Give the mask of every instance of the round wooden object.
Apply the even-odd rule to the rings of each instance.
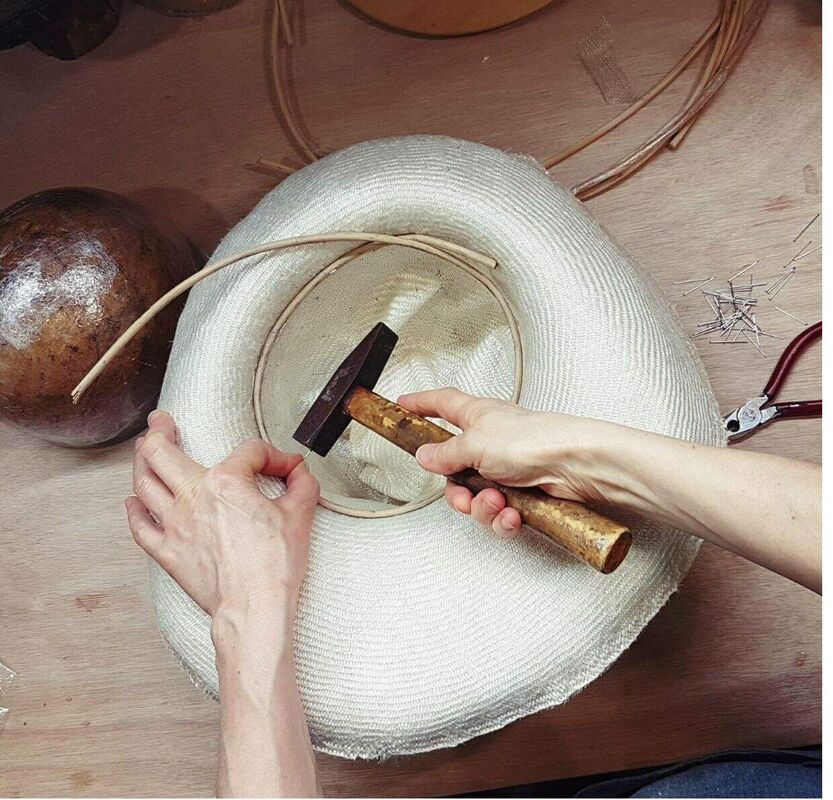
[[[135,0],[140,4],[155,11],[171,16],[195,16],[209,14],[222,10],[236,4],[240,0]]]
[[[116,26],[121,12],[121,0],[0,0],[0,51],[30,41],[44,53],[63,60],[74,60],[87,53],[107,38]]]
[[[543,8],[552,0],[463,0],[395,0],[347,0],[351,5],[370,18],[391,28],[416,34],[439,36],[454,36],[478,33],[510,24]]]
[[[141,430],[158,397],[181,303],[156,317],[124,350],[76,406],[71,402],[70,391],[120,333],[163,293],[202,265],[204,258],[182,234],[129,200],[109,192],[90,189],[67,188],[47,191],[25,198],[0,213],[0,417],[45,439],[67,446],[83,447],[117,442]]]

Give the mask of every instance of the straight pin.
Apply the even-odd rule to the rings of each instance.
[[[730,278],[729,278],[727,282],[730,283],[743,274],[748,270],[759,263],[760,263],[760,259],[759,259],[745,266],[738,272]]]
[[[792,268],[791,271],[780,276],[776,279],[765,289],[765,293],[769,295],[776,291],[776,289],[780,290],[783,285],[795,271],[795,268]]]
[[[806,327],[808,323],[800,319],[794,315],[782,308],[778,306],[773,302],[772,304],[775,309],[796,321]]]
[[[789,281],[795,274],[795,268],[786,275],[784,279],[776,290],[770,294],[770,300],[774,299],[786,285]]]
[[[795,242],[807,231],[820,216],[820,211],[812,219],[800,232],[792,241]]]
[[[766,355],[762,349],[752,340],[746,332],[743,333],[745,337],[749,342],[751,344],[758,350],[763,357],[766,357]]]
[[[813,240],[809,240],[808,242],[804,244],[800,250],[784,265],[783,265],[782,269],[786,269],[788,267],[794,262],[803,256],[808,247],[813,243]]]
[[[795,257],[794,261],[800,260],[800,259],[810,255],[816,252],[821,249],[822,245],[820,245],[801,255]]]
[[[686,296],[697,290],[714,280],[716,276],[712,276],[704,281],[698,285],[687,291],[682,293],[682,296]]]

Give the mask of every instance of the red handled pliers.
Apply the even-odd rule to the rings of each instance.
[[[811,343],[822,336],[822,321],[806,329],[790,342],[778,361],[772,374],[761,395],[750,400],[724,417],[724,425],[731,444],[753,433],[759,428],[778,418],[809,418],[822,416],[822,400],[789,402],[770,404],[800,355]]]

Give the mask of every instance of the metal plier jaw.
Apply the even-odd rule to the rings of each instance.
[[[778,410],[776,406],[763,407],[770,401],[768,395],[761,395],[748,401],[742,406],[735,409],[724,417],[724,425],[729,439],[735,441],[739,440],[749,435],[754,431],[770,422],[777,416]]]
[[[724,428],[730,442],[735,442],[751,434],[775,419],[788,418],[807,418],[820,417],[822,413],[822,400],[782,402],[773,402],[792,367],[799,356],[810,343],[822,337],[822,323],[819,322],[807,328],[790,342],[781,355],[770,378],[760,395],[750,400],[724,417]]]

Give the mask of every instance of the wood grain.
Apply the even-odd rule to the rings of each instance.
[[[557,499],[536,488],[519,489],[502,485],[485,478],[473,469],[467,469],[449,476],[449,480],[466,487],[476,494],[488,488],[495,488],[503,493],[508,504],[518,511],[523,523],[537,530],[590,566],[605,574],[612,572],[622,563],[632,543],[632,537],[627,527],[577,502]],[[447,442],[454,434],[359,385],[346,399],[345,408],[350,417],[412,455],[424,444]]]
[[[130,443],[97,452],[67,452],[5,428],[0,429],[0,659],[21,674],[4,703],[13,709],[0,738],[0,795],[209,795],[213,790],[218,707],[193,687],[163,646],[154,626],[143,557],[128,536],[121,503],[129,488]],[[714,548],[705,547],[679,592],[614,667],[571,701],[452,750],[375,764],[319,757],[324,789],[330,795],[435,795],[660,763],[733,746],[790,746],[820,741],[821,602],[809,592]],[[28,47],[0,54],[0,141],[0,207],[36,190],[58,185],[96,185],[128,194],[163,213],[207,251],[273,185],[270,178],[242,167],[262,155],[290,161],[293,154],[270,108],[264,5],[250,0],[219,14],[195,20],[171,19],[126,3],[121,24],[103,45],[77,62],[59,64]],[[614,28],[617,57],[637,93],[649,87],[686,51],[716,12],[716,2],[556,3],[516,26],[465,39],[431,40],[402,36],[367,24],[332,0],[307,0],[296,71],[298,98],[308,126],[328,148],[395,133],[442,132],[544,157],[598,126],[613,113],[578,60],[577,43],[605,13]],[[814,0],[775,0],[762,28],[728,84],[676,153],[662,155],[619,188],[588,203],[612,236],[633,254],[673,302],[687,331],[705,318],[696,293],[684,298],[673,281],[733,272],[752,259],[794,254],[792,239],[820,208],[820,5]],[[588,176],[652,132],[683,102],[697,73],[692,71],[634,120],[555,171],[565,184]],[[761,391],[783,343],[773,339],[768,360],[749,350],[698,343],[720,404],[728,410]],[[820,420],[777,421],[741,446],[820,461]],[[778,303],[811,323],[820,318],[821,258],[810,257]],[[820,394],[820,345],[813,346],[781,393],[784,399],[813,399]],[[793,336],[800,326],[775,311],[758,321],[776,335]]]

